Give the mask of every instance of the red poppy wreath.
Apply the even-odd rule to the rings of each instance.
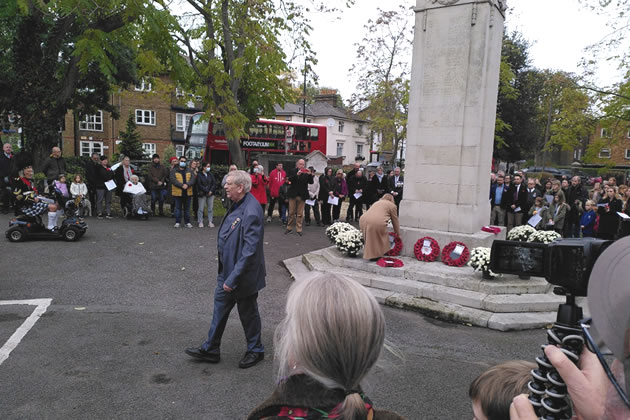
[[[467,246],[461,242],[453,241],[444,247],[442,251],[441,257],[444,264],[451,266],[461,267],[467,263],[470,257],[470,253]]]
[[[428,262],[432,262],[436,260],[440,252],[440,248],[437,241],[433,238],[427,236],[422,238],[417,241],[414,247],[414,255],[418,260]]]
[[[376,263],[378,265],[382,267],[403,267],[404,265],[403,261],[399,259],[393,258],[384,257],[379,259]]]
[[[403,244],[401,238],[395,233],[394,232],[390,232],[388,236],[393,237],[394,245],[386,254],[388,256],[399,256],[402,250],[403,246]]]

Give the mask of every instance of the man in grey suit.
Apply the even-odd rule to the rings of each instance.
[[[247,350],[239,365],[240,369],[252,367],[264,359],[264,347],[261,341],[261,322],[257,302],[258,292],[265,287],[266,272],[263,249],[264,225],[263,211],[259,203],[249,192],[251,188],[251,176],[243,171],[231,171],[228,175],[224,189],[232,204],[219,229],[217,246],[219,262],[217,284],[215,291],[213,317],[207,340],[198,348],[189,348],[184,352],[193,358],[212,363],[218,363],[220,359],[220,349],[221,339],[231,310],[236,304],[247,342]]]

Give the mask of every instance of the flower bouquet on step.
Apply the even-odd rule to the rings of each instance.
[[[335,243],[339,251],[351,257],[356,257],[363,246],[364,242],[363,235],[361,231],[353,228],[352,230],[343,231],[339,233],[336,237]]]
[[[552,242],[557,239],[561,238],[560,234],[554,231],[550,231],[540,230],[541,231],[536,231],[529,236],[528,242],[532,242],[539,243],[548,244]]]
[[[484,278],[489,278],[498,277],[500,274],[493,273],[490,269],[490,264],[491,248],[483,247],[476,247],[471,250],[470,257],[468,264],[470,266],[476,271],[480,270],[484,274]]]
[[[515,227],[508,232],[507,236],[507,240],[514,241],[520,241],[524,242],[528,241],[530,236],[537,231],[532,226],[528,225],[524,225]]]
[[[357,230],[355,227],[348,223],[342,222],[336,222],[328,227],[325,232],[330,241],[334,243],[336,242],[336,238],[339,233],[348,231]]]

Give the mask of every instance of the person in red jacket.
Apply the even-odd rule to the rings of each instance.
[[[252,184],[251,193],[262,206],[263,214],[264,216],[265,207],[267,203],[267,194],[266,190],[269,183],[269,179],[264,175],[264,170],[263,166],[259,165],[253,169],[253,173],[250,175],[252,180]]]
[[[277,201],[278,204],[279,213],[281,208],[282,204],[279,200],[279,194],[280,188],[285,182],[286,177],[286,173],[283,169],[283,163],[278,163],[273,171],[272,170],[269,177],[270,181],[269,189],[270,187],[270,200],[267,213],[267,222],[270,222],[272,219],[273,211]]]

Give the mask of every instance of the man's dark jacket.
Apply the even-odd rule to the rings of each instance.
[[[197,192],[199,197],[208,196],[206,195],[210,192],[214,193],[216,188],[216,182],[214,176],[210,173],[206,173],[201,170],[197,176],[195,185],[197,186]]]
[[[60,174],[66,174],[66,170],[65,161],[63,157],[55,158],[51,156],[46,159],[42,168],[42,172],[46,173],[47,180],[49,183],[57,179]]]
[[[508,189],[509,188],[505,188],[505,184],[498,185],[496,183],[491,186],[490,195],[490,199],[491,207],[495,206],[496,205],[495,201],[496,189],[498,188],[502,188],[504,189],[503,193],[501,197],[500,208],[505,209],[508,207],[507,193]]]
[[[12,174],[14,163],[14,158],[12,154],[10,158],[6,157],[4,152],[0,151],[0,181],[6,177],[11,177],[14,175]]]
[[[349,179],[347,183],[349,194],[351,198],[357,190],[362,190],[362,194],[365,195],[366,193],[367,184],[367,180],[364,176],[360,177],[355,176],[350,179]]]
[[[520,207],[519,213],[523,212],[527,205],[527,187],[521,183],[518,194],[516,198],[514,197],[517,189],[517,184],[512,183],[507,191],[507,208],[509,212],[513,212]],[[512,205],[516,205],[515,209],[510,208]],[[504,195],[506,194],[504,191]]]
[[[294,168],[289,171],[289,176],[290,185],[288,193],[288,198],[294,198],[299,197],[303,199],[301,200],[306,200],[310,198],[308,191],[308,184],[313,184],[313,176],[310,172],[306,173],[298,172],[298,168]]]
[[[265,280],[266,272],[263,248],[264,230],[264,216],[261,206],[251,193],[247,193],[241,201],[233,204],[219,227],[217,244],[219,261],[218,268],[217,287],[222,289],[224,284],[233,289],[233,292],[237,298],[243,298],[252,295],[266,286]]]

